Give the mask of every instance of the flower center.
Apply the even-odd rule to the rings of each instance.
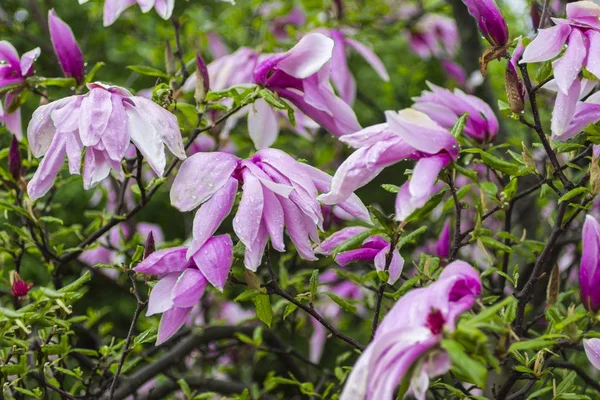
[[[443,331],[443,327],[445,322],[444,318],[440,311],[436,309],[432,309],[429,314],[426,321],[426,326],[434,335],[438,335]]]

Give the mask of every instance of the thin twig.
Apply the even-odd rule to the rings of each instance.
[[[462,238],[461,229],[461,221],[462,207],[458,198],[457,192],[452,174],[452,171],[448,175],[448,184],[450,188],[454,202],[455,212],[455,220],[454,239],[452,249],[450,253],[450,261],[454,261],[456,259]]]

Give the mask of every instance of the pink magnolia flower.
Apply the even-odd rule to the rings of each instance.
[[[0,41],[0,88],[5,88],[9,86],[25,84],[25,79],[34,73],[33,63],[40,56],[40,49],[36,48],[27,52],[20,58],[15,48],[8,41]],[[21,141],[22,136],[22,132],[20,106],[11,111],[11,105],[13,100],[17,99],[22,87],[17,87],[5,93],[4,104],[0,103],[0,120],[7,128],[12,133]]]
[[[373,340],[361,355],[347,379],[340,400],[389,400],[393,399],[395,389],[407,375],[413,366],[417,366],[412,373],[411,381],[411,389],[417,399],[424,400],[429,384],[429,378],[445,374],[451,367],[449,356],[439,345],[445,332],[454,332],[457,317],[470,308],[481,291],[481,283],[478,272],[465,262],[456,261],[445,267],[438,281],[425,288],[416,289],[411,291],[398,301],[386,316],[379,327]]]
[[[347,53],[346,49],[351,48],[361,55],[364,59],[377,73],[381,79],[387,82],[390,80],[389,75],[384,65],[377,55],[368,47],[348,37],[346,30],[338,29],[320,29],[315,32],[321,33],[330,38],[334,41],[333,54],[331,60],[331,80],[340,94],[340,96],[348,105],[353,105],[356,95],[356,81],[348,66]]]
[[[89,93],[65,98],[40,107],[34,112],[28,128],[28,137],[30,149],[35,157],[45,156],[28,186],[28,194],[33,200],[42,197],[52,186],[66,156],[68,160],[70,174],[80,174],[81,152],[86,148],[83,172],[84,189],[89,189],[107,177],[112,169],[120,173],[120,164],[132,142],[141,153],[157,175],[161,176],[165,168],[166,160],[163,143],[178,158],[185,160],[186,156],[176,116],[146,98],[135,96],[125,89],[96,82],[88,85]]]
[[[580,1],[567,5],[567,19],[552,18],[556,25],[550,28],[539,30],[537,36],[525,49],[521,63],[529,63],[542,62],[555,59],[552,64],[557,85],[559,89],[552,117],[552,131],[554,138],[562,138],[575,112],[576,104],[583,85],[578,75],[584,67],[592,74],[600,78],[600,23],[598,19],[600,15],[600,6],[588,1]],[[562,52],[564,44],[568,45],[566,51]]]
[[[319,283],[324,290],[334,293],[343,298],[356,300],[362,297],[360,286],[353,282],[348,280],[340,280],[333,270],[330,269],[320,276],[320,281]],[[319,363],[326,343],[328,332],[323,325],[313,318],[311,320],[314,330],[309,342],[309,360],[315,363]],[[322,296],[323,300],[316,304],[316,308],[323,317],[333,324],[337,324],[341,319],[344,313],[341,307],[328,297]]]
[[[583,342],[584,349],[587,357],[590,362],[596,369],[600,369],[600,338],[592,338],[590,339],[584,339]]]
[[[105,0],[104,9],[103,23],[105,27],[112,25],[117,20],[121,13],[134,4],[138,4],[143,13],[148,13],[153,7],[161,18],[165,20],[169,19],[171,16],[174,8],[175,0]],[[79,0],[79,4],[87,3],[90,0]]]
[[[340,266],[344,266],[354,261],[364,261],[373,262],[377,271],[381,272],[385,270],[387,256],[390,251],[390,242],[380,236],[370,236],[363,241],[360,248],[341,252],[336,254],[335,260]],[[324,241],[321,244],[316,250],[320,254],[331,255],[335,249],[350,239],[366,231],[368,228],[360,227],[348,227],[334,233]],[[388,284],[393,285],[399,278],[402,272],[404,260],[396,248],[394,248],[388,272],[389,272]]]
[[[344,161],[334,175],[330,192],[319,196],[319,200],[327,204],[335,204],[346,199],[357,189],[365,185],[373,179],[386,167],[408,158],[417,161],[411,179],[402,186],[396,200],[396,219],[403,221],[415,210],[423,206],[438,188],[435,184],[440,170],[458,157],[458,144],[455,138],[444,128],[439,125],[424,113],[413,109],[405,109],[398,112],[389,111],[385,112],[387,122],[369,127],[350,135],[341,136],[340,140],[357,150]]]
[[[591,216],[587,214],[582,234],[583,251],[582,249],[581,263],[579,272],[581,296],[583,304],[590,312],[597,312],[600,308],[600,292],[597,290],[600,283],[600,255],[600,224]]]
[[[274,149],[263,149],[247,160],[242,160],[230,154],[219,152],[194,154],[182,164],[171,189],[171,204],[181,211],[190,211],[200,206],[195,216],[193,226],[193,239],[188,251],[188,258],[198,251],[215,232],[232,209],[239,185],[242,184],[242,195],[236,215],[233,220],[233,229],[246,248],[244,264],[247,268],[255,271],[260,264],[265,247],[269,238],[274,249],[281,252],[285,251],[284,228],[302,259],[316,260],[311,243],[319,241],[317,229],[322,228],[323,218],[320,206],[316,199],[318,193],[329,190],[332,178],[322,171],[297,161],[282,151]],[[339,203],[341,207],[358,218],[370,222],[368,211],[356,195],[350,194],[347,201]]]
[[[421,58],[428,59],[433,56],[439,58],[450,58],[455,55],[459,44],[459,39],[458,30],[454,19],[442,15],[429,13],[421,17],[417,23],[408,30],[404,32],[413,51]]]
[[[196,251],[188,261],[186,254],[189,250],[184,247],[177,247],[154,252],[135,267],[136,272],[147,274],[157,275],[161,278],[151,291],[146,316],[162,313],[156,344],[161,344],[170,338],[186,321],[194,306],[198,304],[208,283],[222,291],[226,282],[233,260],[233,245],[229,235],[222,235],[209,238],[201,248]]]
[[[360,129],[356,116],[350,106],[335,94],[329,82],[331,71],[330,61],[333,55],[334,41],[321,34],[317,33],[312,33],[305,36],[289,51],[269,56],[259,62],[254,71],[254,82],[275,92],[281,97],[289,101],[305,114],[336,136],[352,133]]]
[[[475,96],[466,94],[457,88],[452,92],[428,82],[428,85],[431,91],[425,91],[418,97],[411,99],[416,103],[411,107],[428,115],[432,120],[436,122],[444,128],[451,129],[462,114],[468,113],[466,124],[464,130],[464,134],[476,141],[482,143],[493,141],[498,131],[499,127],[498,121],[490,106],[482,100]]]
[[[506,22],[500,10],[494,0],[463,0],[471,15],[476,19],[479,28],[488,42],[493,46],[499,47],[504,46],[507,44],[509,37]]]
[[[65,76],[75,78],[78,84],[82,84],[84,77],[84,63],[82,53],[76,41],[73,33],[70,27],[61,19],[57,16],[53,9],[48,12],[48,21],[50,34],[53,47]]]

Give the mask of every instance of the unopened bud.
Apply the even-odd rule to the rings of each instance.
[[[154,236],[152,231],[150,231],[148,235],[146,240],[144,254],[143,258],[145,259],[150,255],[155,252],[156,249]]]
[[[173,76],[176,74],[177,70],[175,57],[171,46],[169,41],[166,41],[165,52],[165,65],[166,71],[168,76]]]
[[[210,83],[206,65],[200,54],[197,54],[196,77],[196,83],[195,92],[194,96],[197,103],[199,104],[204,102],[206,95],[210,89]]]
[[[523,87],[521,82],[518,76],[516,71],[513,66],[509,64],[507,67],[505,77],[505,86],[508,102],[510,108],[513,113],[522,113],[525,107],[524,100],[524,96]]]
[[[9,149],[8,162],[8,167],[11,174],[13,178],[17,181],[21,178],[22,174],[22,165],[20,152],[19,147],[19,143],[17,139],[13,136],[11,144]]]
[[[18,298],[27,296],[29,291],[33,285],[33,283],[27,284],[20,276],[16,271],[13,271],[10,276],[11,290],[12,295]]]
[[[550,306],[554,305],[558,300],[558,296],[560,288],[560,272],[558,267],[559,266],[555,264],[553,268],[548,282],[547,291],[547,305]]]

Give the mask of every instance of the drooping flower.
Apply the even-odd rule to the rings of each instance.
[[[492,46],[499,47],[505,46],[507,44],[509,37],[506,22],[500,10],[494,0],[463,0],[468,9],[470,14],[476,19],[479,28],[486,39]]]
[[[596,369],[600,369],[600,338],[592,338],[588,339],[583,339],[583,346],[587,357],[590,362]]]
[[[357,300],[361,298],[361,287],[357,284],[349,280],[341,280],[331,268],[320,276],[319,283],[323,290],[331,292],[345,299]],[[309,360],[315,363],[319,363],[326,343],[328,332],[322,324],[315,319],[311,318],[312,325],[314,330],[309,342]],[[344,313],[341,307],[328,297],[324,296],[315,306],[321,316],[327,319],[328,322],[334,325],[338,323]]]
[[[600,293],[597,288],[600,284],[600,269],[599,265],[600,261],[600,226],[594,217],[587,215],[584,225],[582,235],[582,239],[583,247],[579,274],[580,282],[580,288],[582,301],[587,310],[594,312],[600,311]]]
[[[84,65],[83,56],[71,29],[64,21],[57,16],[53,9],[48,12],[48,21],[51,40],[54,50],[65,76],[74,78],[78,84],[82,84],[84,77]]]
[[[455,138],[444,128],[439,125],[424,113],[413,109],[405,109],[398,112],[389,111],[385,112],[387,122],[369,127],[350,135],[341,136],[340,140],[357,150],[345,160],[335,173],[330,192],[319,196],[319,200],[327,204],[335,204],[346,199],[357,189],[365,185],[377,176],[384,168],[407,158],[417,160],[411,179],[402,186],[396,200],[396,220],[404,221],[413,211],[423,206],[438,189],[436,185],[437,176],[442,169],[458,156],[458,144]]]
[[[454,19],[438,14],[428,13],[422,17],[409,29],[405,30],[405,34],[412,49],[420,58],[427,59],[434,57],[445,59],[450,58],[455,55],[459,44],[459,39],[458,30]]]
[[[244,264],[247,268],[255,271],[261,262],[263,253],[269,238],[274,249],[281,252],[285,251],[284,228],[302,258],[316,260],[311,243],[319,241],[317,230],[322,227],[323,219],[321,208],[316,199],[318,193],[329,190],[332,178],[322,171],[297,161],[282,151],[274,149],[263,149],[247,160],[242,160],[230,154],[219,152],[194,154],[182,164],[171,189],[171,204],[181,211],[190,211],[200,206],[195,216],[193,226],[193,239],[188,250],[188,258],[198,251],[214,233],[232,209],[239,184],[242,188],[242,195],[237,212],[233,220],[233,229],[246,248]],[[338,205],[359,219],[370,222],[368,211],[356,195],[350,194],[348,200]]]
[[[132,5],[137,3],[143,13],[148,13],[153,7],[161,18],[165,20],[169,19],[171,16],[174,8],[175,0],[105,0],[104,9],[103,23],[105,27],[112,25],[124,11]],[[90,0],[79,0],[79,4],[87,3]]]
[[[431,91],[424,91],[421,96],[411,99],[415,102],[413,108],[427,114],[432,120],[436,122],[444,128],[451,129],[462,114],[468,113],[464,132],[467,136],[480,143],[484,143],[493,141],[498,131],[499,126],[497,118],[489,105],[482,100],[475,96],[466,94],[458,88],[452,92],[448,90],[427,82]]]
[[[233,260],[233,245],[229,235],[222,235],[209,238],[189,259],[185,257],[188,251],[187,247],[176,247],[154,252],[135,267],[136,272],[146,274],[157,275],[161,278],[151,291],[146,316],[162,313],[156,344],[161,344],[170,338],[186,321],[194,306],[198,304],[208,283],[222,291],[226,282]]]
[[[373,262],[377,271],[380,272],[385,271],[387,261],[387,257],[390,251],[390,242],[381,236],[377,235],[368,237],[364,240],[359,248],[341,252],[336,254],[334,261],[342,267],[354,261],[358,261]],[[360,227],[348,227],[336,232],[322,242],[316,251],[322,254],[331,255],[337,247],[356,236],[366,231],[368,228]],[[404,260],[395,246],[394,248],[388,269],[389,277],[387,283],[393,285],[399,278],[402,272]]]
[[[359,358],[347,379],[340,400],[392,400],[396,388],[415,365],[411,378],[411,390],[417,399],[424,400],[429,384],[429,379],[446,373],[451,367],[449,356],[439,345],[445,333],[454,331],[457,317],[470,308],[481,291],[481,283],[478,272],[465,262],[456,261],[445,267],[438,281],[425,288],[412,290],[398,301],[385,317],[378,329],[374,338]]]
[[[33,286],[33,283],[26,283],[16,271],[12,271],[10,275],[11,290],[11,294],[15,297],[19,298],[27,296],[29,291]]]
[[[350,106],[335,94],[330,84],[331,66],[329,62],[333,56],[334,41],[321,34],[317,33],[312,33],[305,36],[289,51],[269,56],[259,62],[254,71],[254,82],[275,92],[281,97],[289,101],[310,118],[315,121],[336,136],[342,135],[358,131],[360,127],[353,111]]]
[[[3,104],[0,103],[0,120],[7,128],[12,133],[20,140],[22,137],[22,131],[20,107],[12,107],[12,102],[18,98],[26,78],[34,74],[33,62],[40,56],[40,48],[36,48],[27,52],[20,58],[15,48],[8,41],[0,41],[0,88],[15,87],[6,93]]]
[[[28,186],[28,194],[33,200],[43,196],[51,187],[66,157],[69,163],[70,174],[79,174],[81,163],[81,151],[86,148],[83,172],[84,189],[89,189],[107,177],[112,169],[120,173],[120,164],[132,142],[141,153],[157,175],[161,176],[165,168],[166,160],[164,145],[178,158],[185,159],[186,156],[176,116],[146,98],[135,96],[125,89],[96,82],[88,85],[89,93],[65,98],[40,107],[34,112],[28,128],[28,137],[30,149],[35,157],[45,156]]]
[[[383,63],[377,55],[368,47],[348,37],[347,30],[337,29],[320,29],[315,32],[321,33],[330,38],[334,41],[333,54],[331,60],[331,80],[340,94],[340,96],[348,105],[353,105],[356,95],[356,81],[348,66],[347,53],[346,49],[351,48],[361,55],[364,59],[377,73],[382,80],[389,81],[389,75]]]
[[[537,36],[525,49],[521,63],[531,63],[542,62],[555,59],[552,64],[558,92],[552,118],[552,133],[555,138],[562,138],[568,125],[574,114],[576,105],[582,85],[579,75],[584,66],[592,75],[600,78],[600,23],[598,19],[600,15],[600,6],[590,1],[580,1],[567,5],[567,19],[552,18],[556,25],[550,28],[539,30]],[[566,43],[567,48],[563,54],[562,50]]]

